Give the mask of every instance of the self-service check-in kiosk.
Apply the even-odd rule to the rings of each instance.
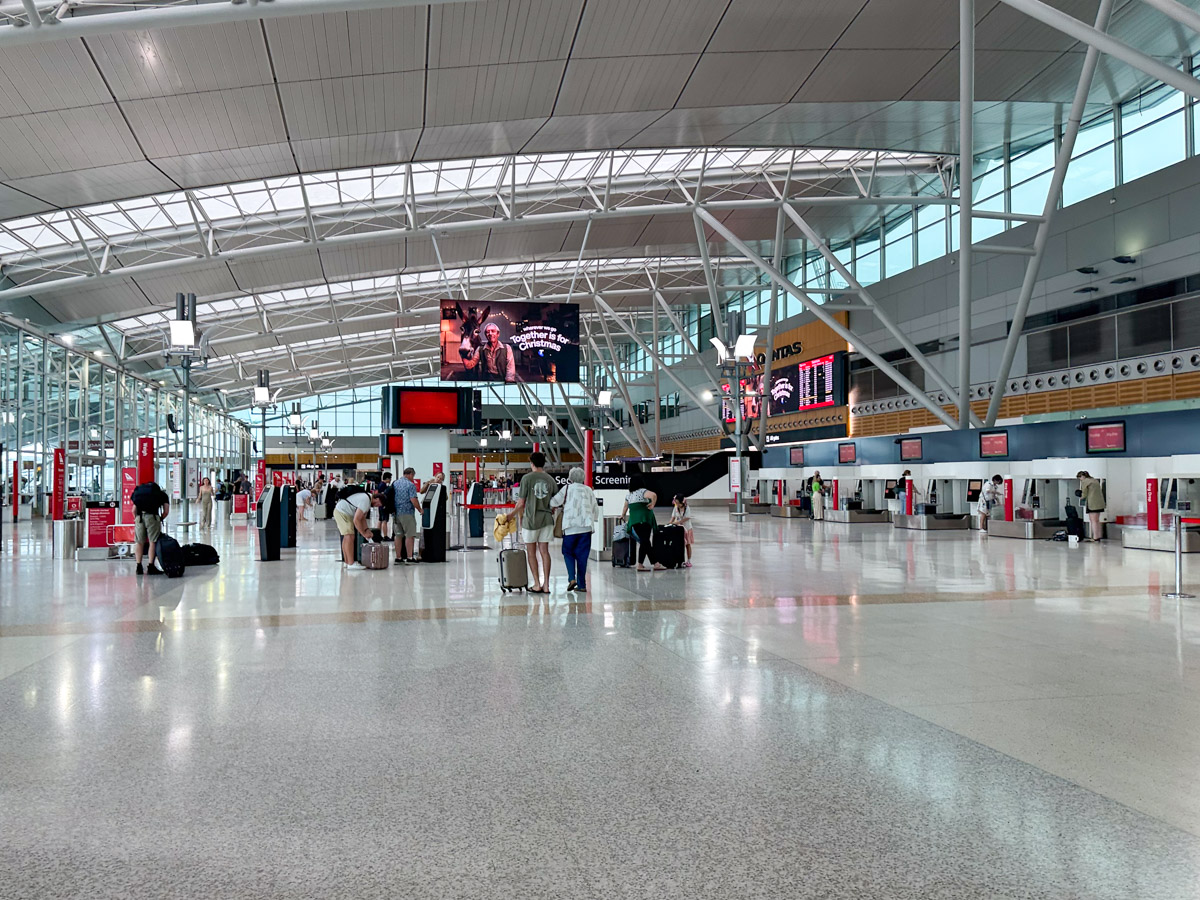
[[[447,508],[448,491],[444,485],[437,483],[431,483],[426,487],[422,502],[423,511],[422,519],[421,559],[426,562],[445,562],[447,549],[449,542]]]
[[[484,509],[470,508],[467,517],[469,538],[484,538]],[[486,503],[484,487],[483,483],[476,481],[469,486],[466,493],[468,506],[480,506]]]
[[[280,546],[287,548],[295,548],[297,544],[297,525],[296,492],[295,488],[286,484],[276,489],[279,496],[280,512]]]
[[[271,486],[264,488],[257,505],[257,525],[259,544],[259,558],[263,561],[278,561],[281,557],[281,517],[280,488]]]
[[[910,479],[910,489],[915,493],[911,500],[903,494],[898,494],[897,499],[904,505],[892,516],[895,527],[913,530],[968,530],[971,526],[971,516],[970,485],[976,484],[976,503],[982,487],[982,479],[968,479],[934,475],[920,480],[916,475]],[[906,512],[911,507],[913,513]]]
[[[885,479],[839,478],[839,490],[837,506],[826,510],[824,515],[825,521],[855,524],[872,524],[891,522],[891,514],[886,507],[886,483]]]
[[[1077,478],[1058,475],[1039,476],[1035,474],[1024,478],[1010,480],[1014,490],[1013,505],[1013,520],[1007,521],[993,512],[988,521],[988,535],[1035,540],[1051,539],[1058,531],[1067,529],[1067,519],[1087,514],[1080,499],[1075,496],[1078,486]],[[1102,488],[1106,487],[1105,479],[1100,478]],[[1010,482],[1006,480],[1006,490]]]

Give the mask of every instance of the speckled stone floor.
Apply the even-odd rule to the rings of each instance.
[[[249,531],[227,527],[211,534],[224,562],[176,581],[134,578],[127,564],[51,562],[38,525],[5,531],[0,560],[0,898],[84,897],[357,898],[1193,898],[1200,895],[1200,792],[1192,785],[1200,723],[1200,607],[1158,600],[1170,557],[1105,546],[1083,548],[786,520],[757,519],[738,530],[716,512],[699,513],[697,567],[651,575],[597,566],[590,597],[572,601],[557,557],[555,594],[539,600],[498,594],[493,553],[454,554],[448,563],[344,575],[325,522],[305,527],[300,549],[275,565],[253,561]]]

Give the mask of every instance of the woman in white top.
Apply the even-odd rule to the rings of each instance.
[[[550,501],[551,508],[562,507],[563,554],[569,578],[567,591],[587,592],[586,570],[591,548],[591,538],[598,515],[598,506],[593,490],[584,483],[584,470],[577,466],[569,471],[568,482]]]
[[[676,494],[673,499],[673,510],[668,524],[684,527],[684,543],[686,555],[685,567],[692,567],[692,548],[694,541],[692,521],[686,498],[681,494]]]

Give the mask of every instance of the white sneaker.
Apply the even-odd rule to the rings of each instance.
[[[346,567],[347,571],[367,571],[366,567],[360,563],[356,562],[347,566]]]

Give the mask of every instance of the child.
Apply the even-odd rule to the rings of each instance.
[[[684,541],[686,557],[684,567],[692,567],[692,546],[694,542],[693,528],[686,499],[682,494],[676,494],[673,499],[673,510],[669,521],[669,525],[678,525],[684,528]]]

